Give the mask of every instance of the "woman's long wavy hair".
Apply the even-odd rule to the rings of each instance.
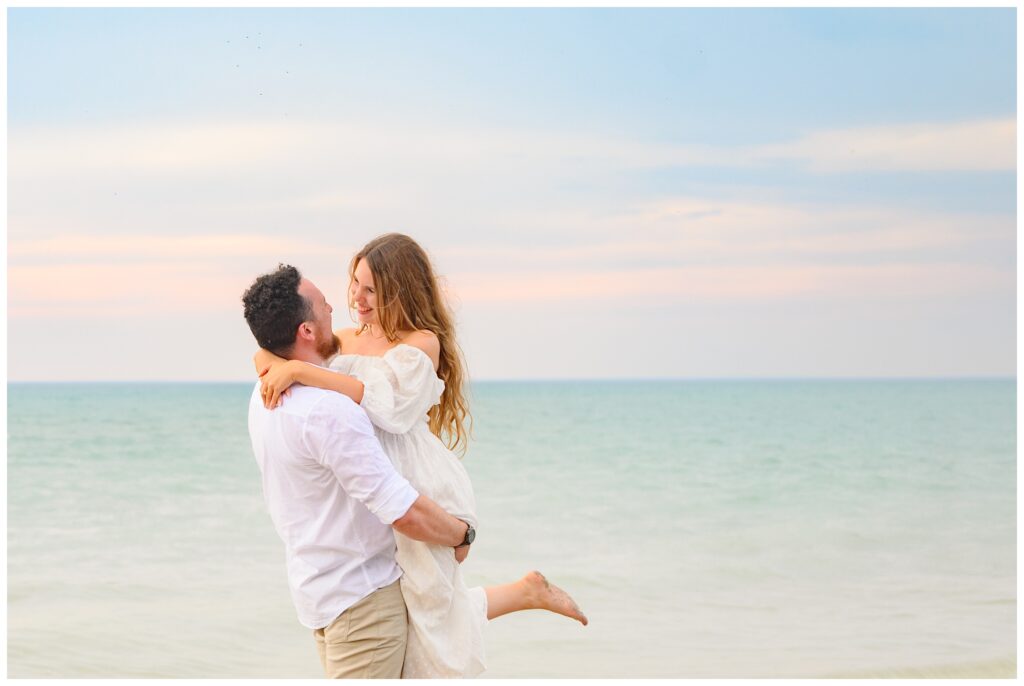
[[[366,260],[373,278],[377,299],[377,318],[382,332],[389,342],[396,342],[403,331],[426,330],[436,334],[440,343],[440,356],[437,374],[446,384],[439,403],[428,411],[429,427],[449,448],[462,456],[466,451],[472,420],[463,388],[467,375],[462,350],[456,341],[452,314],[442,293],[427,254],[411,237],[397,233],[389,233],[373,239],[353,256],[350,266],[350,293],[356,267],[361,260]],[[356,336],[367,330],[368,325],[362,324],[357,328]],[[349,308],[355,309],[350,297]]]

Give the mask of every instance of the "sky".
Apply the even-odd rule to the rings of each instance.
[[[444,279],[472,379],[895,377],[1016,376],[1016,9],[912,9],[132,9],[8,8],[8,378],[13,381],[102,380],[244,381],[251,379],[254,342],[242,317],[240,295],[257,275],[291,262],[320,287],[335,308],[335,326],[350,325],[345,299],[348,259],[362,244],[385,231],[408,233],[424,246]]]

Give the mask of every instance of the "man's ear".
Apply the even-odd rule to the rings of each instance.
[[[315,340],[315,335],[311,327],[308,322],[303,322],[298,326],[297,331],[297,338],[309,340]]]

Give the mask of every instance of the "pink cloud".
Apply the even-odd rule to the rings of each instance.
[[[473,303],[571,301],[594,299],[626,304],[654,296],[698,301],[747,300],[773,300],[810,297],[851,298],[866,296],[932,296],[1008,290],[1014,286],[1014,274],[977,266],[953,263],[925,264],[905,264],[879,265],[806,266],[802,265],[744,266],[700,266],[669,268],[599,271],[544,271],[511,273],[463,272],[450,276],[451,291],[460,301]]]

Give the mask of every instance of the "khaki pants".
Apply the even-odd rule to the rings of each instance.
[[[379,589],[344,611],[326,628],[313,630],[321,663],[327,678],[400,678],[406,650],[408,625],[406,608],[398,580],[389,586]]]

